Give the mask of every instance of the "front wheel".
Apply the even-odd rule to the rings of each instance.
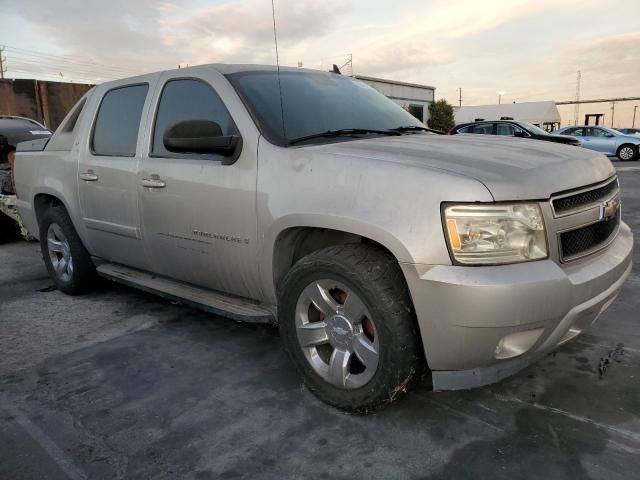
[[[638,150],[640,147],[635,147],[630,144],[625,144],[620,146],[617,152],[617,156],[620,161],[628,161],[637,160],[639,154]]]
[[[90,257],[73,226],[72,222],[64,208],[60,206],[50,207],[44,214],[40,222],[40,243],[44,261],[50,276],[58,289],[67,294],[78,294],[89,290],[93,286],[95,278],[95,269]]]
[[[423,358],[419,334],[405,282],[396,260],[385,252],[375,247],[359,244],[330,247],[311,254],[297,262],[285,278],[279,291],[280,303],[279,327],[284,346],[312,392],[325,402],[341,409],[357,412],[367,412],[391,402],[412,385],[423,364]]]

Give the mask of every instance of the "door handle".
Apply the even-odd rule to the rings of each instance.
[[[157,175],[153,175],[149,178],[143,178],[140,183],[143,187],[152,188],[164,188],[166,185],[166,183],[160,179],[161,178]]]
[[[95,174],[93,170],[88,170],[87,172],[79,174],[79,178],[82,180],[90,182],[95,181],[97,181],[99,177]]]

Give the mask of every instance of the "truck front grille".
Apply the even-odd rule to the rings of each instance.
[[[614,177],[605,184],[601,186],[588,190],[566,195],[554,199],[552,203],[554,211],[556,215],[563,215],[585,208],[592,206],[614,195],[619,189],[617,177]]]
[[[560,234],[560,243],[562,259],[566,261],[599,248],[606,245],[610,239],[614,236],[618,229],[620,222],[620,210],[619,208],[614,216],[596,223]]]

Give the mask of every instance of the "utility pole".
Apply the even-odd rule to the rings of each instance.
[[[4,45],[1,48],[0,46],[0,79],[4,79],[4,74],[6,71],[6,67],[4,67],[4,63],[7,59],[3,57],[3,53],[5,49]]]
[[[575,96],[574,119],[574,125],[578,125],[579,117],[580,92],[581,76],[581,71],[579,70],[577,71],[576,88]]]
[[[611,105],[612,116],[611,119],[611,128],[614,128],[614,122],[615,106],[615,102],[612,102]]]
[[[353,77],[353,55],[351,54],[347,54],[346,60],[347,61],[338,68],[342,71],[344,69],[345,73],[349,76]]]
[[[461,107],[462,101],[462,90],[463,89],[459,88],[459,107]]]
[[[633,117],[632,124],[632,128],[635,128],[635,125],[636,111],[638,107],[637,105],[634,106]]]

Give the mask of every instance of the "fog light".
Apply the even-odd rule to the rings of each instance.
[[[523,354],[532,348],[544,331],[544,328],[540,328],[531,330],[513,333],[505,336],[501,338],[495,348],[494,353],[496,359],[504,359],[513,358]]]

